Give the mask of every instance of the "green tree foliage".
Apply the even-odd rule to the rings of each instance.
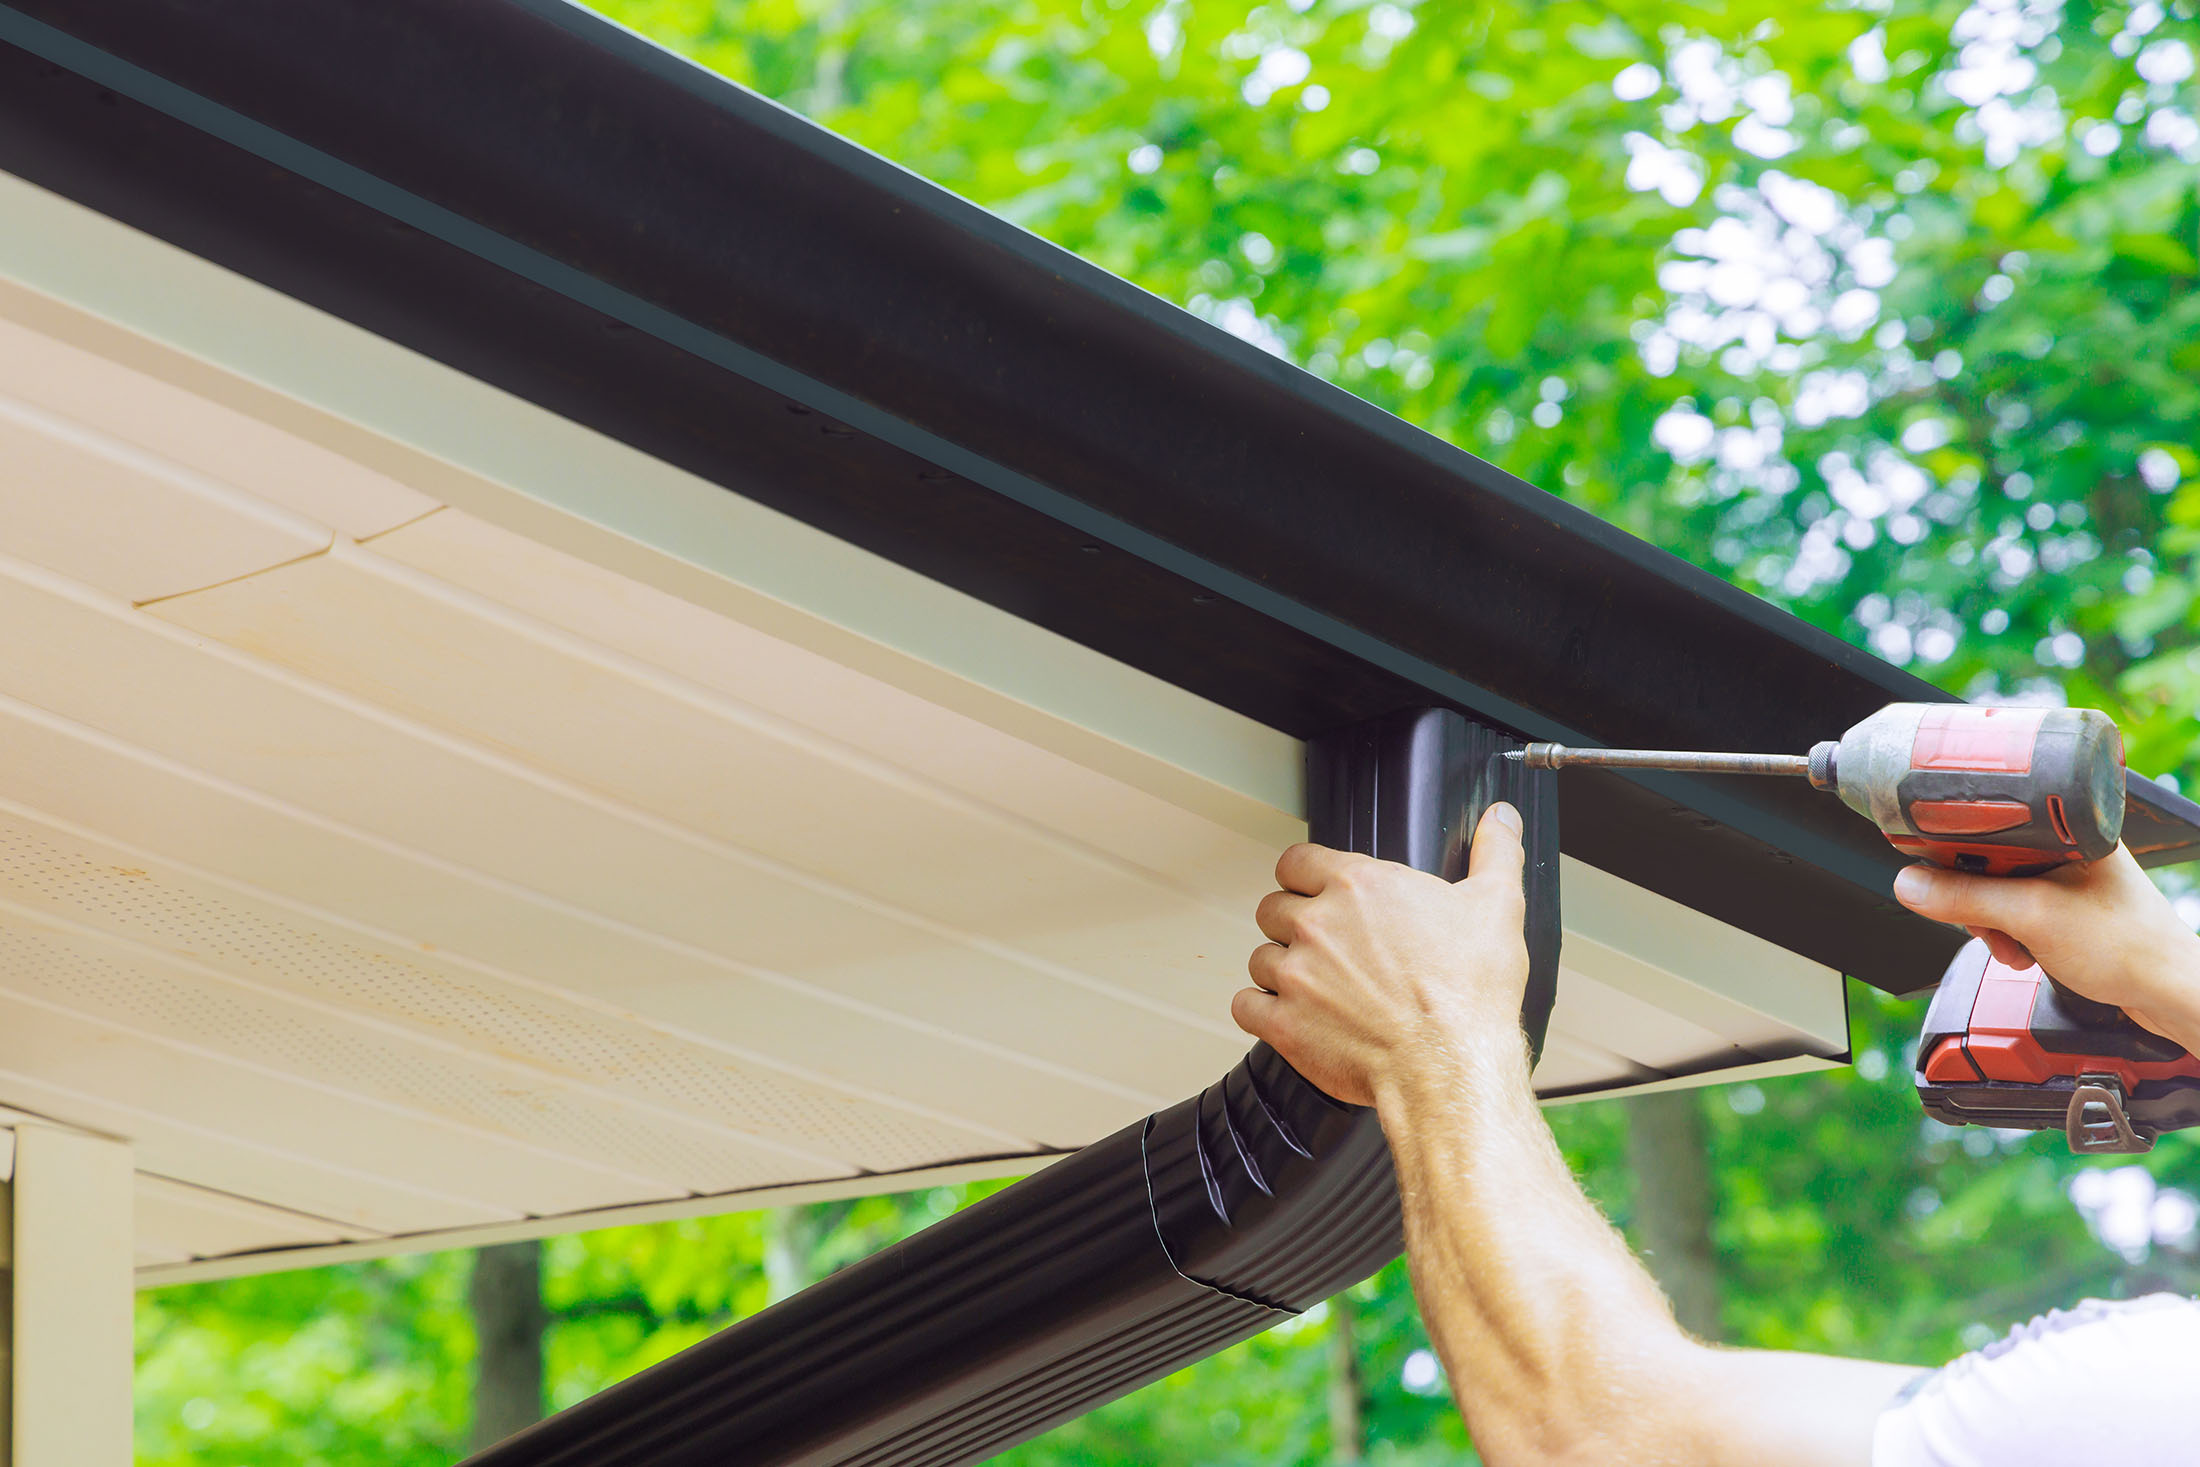
[[[466,1433],[472,1339],[464,1305],[469,1255],[447,1253],[177,1287],[140,1294],[137,1316],[137,1455],[141,1464],[217,1464],[222,1467],[443,1467],[460,1456]]]
[[[913,6],[882,0],[604,0],[605,12],[1234,331],[1934,679],[1973,694],[2068,693],[2125,714],[2143,763],[2177,769],[2192,749],[2193,554],[2200,316],[2191,5],[1914,0],[1847,7],[1723,4],[1232,3],[976,0]]]
[[[1712,1125],[1725,1331],[1735,1342],[1936,1363],[2037,1311],[2089,1295],[2200,1288],[2191,1253],[2158,1249],[2136,1263],[2096,1243],[2065,1195],[2075,1164],[2051,1137],[1997,1139],[1992,1132],[1945,1130],[1919,1116],[1900,1057],[1917,1009],[1855,991],[1861,1069],[1704,1092]],[[447,1464],[462,1455],[473,1344],[463,1305],[468,1254],[448,1253],[156,1291],[140,1302],[139,1461],[149,1467],[217,1462],[238,1467]],[[608,1230],[555,1239],[545,1263],[551,1405],[567,1406],[998,1188],[990,1182],[801,1208]],[[1003,1455],[1015,1467],[1175,1463],[1263,1466],[1334,1460],[1331,1311],[1322,1308]],[[1443,1389],[1400,1260],[1352,1291],[1369,1460],[1398,1467],[1471,1461],[1465,1435]],[[1630,1220],[1638,1181],[1624,1168],[1625,1108],[1591,1102],[1550,1112],[1563,1146],[1592,1193],[1621,1224]],[[2173,1136],[2146,1163],[2166,1183],[2200,1191],[2200,1144]]]
[[[1505,8],[1462,0],[599,0],[606,13],[1218,324],[1877,652],[1968,696],[2067,699],[2114,711],[2141,767],[2189,776],[2200,764],[2199,212],[2192,0],[1880,0],[1822,8],[1751,0],[1549,0]],[[2026,1315],[2084,1294],[2199,1284],[2189,1251],[2097,1239],[2070,1197],[2079,1165],[2053,1139],[1943,1129],[1919,1115],[1907,1080],[1917,1008],[1853,989],[1858,1068],[1708,1091],[1722,1331],[1731,1341],[1935,1362]],[[450,1254],[149,1294],[141,1308],[141,1461],[440,1463],[465,1435],[464,1257]],[[567,1404],[964,1203],[966,1188],[557,1239],[547,1266],[552,1404]],[[1347,1455],[1328,1404],[1337,1321],[1321,1310],[1009,1453],[1012,1463],[1309,1463]],[[1398,1463],[1468,1461],[1400,1264],[1353,1292],[1368,1459]],[[1551,1112],[1562,1143],[1593,1194],[1624,1225],[1635,1209],[1622,1108],[1588,1103]],[[2200,1145],[2179,1136],[2143,1163],[2164,1184],[2200,1191]]]

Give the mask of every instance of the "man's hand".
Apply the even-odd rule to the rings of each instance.
[[[1914,1371],[1817,1357],[1708,1349],[1678,1329],[1654,1283],[1576,1186],[1538,1111],[1518,1017],[1527,974],[1519,815],[1502,803],[1486,812],[1475,835],[1468,877],[1456,884],[1394,864],[1305,844],[1287,851],[1277,867],[1282,889],[1261,901],[1256,920],[1269,939],[1249,966],[1258,987],[1235,995],[1233,1017],[1317,1085],[1343,1101],[1374,1106],[1392,1150],[1415,1284],[1431,1336],[1448,1367],[1480,1455],[1492,1467],[1864,1467],[1878,1411]]]
[[[1255,950],[1248,965],[1257,987],[1236,994],[1231,1013],[1241,1028],[1273,1045],[1299,1072],[1339,1100],[1372,1106],[1388,1088],[1471,1061],[1517,1064],[1525,1077],[1526,1051],[1518,1019],[1529,966],[1523,932],[1521,817],[1510,805],[1499,803],[1487,809],[1475,834],[1467,878],[1456,884],[1404,866],[1310,844],[1291,847],[1277,864],[1278,890],[1260,902],[1255,919],[1270,942]]]
[[[2200,942],[2123,847],[2109,857],[2086,866],[2068,866],[2037,878],[1996,878],[1915,865],[1897,875],[1895,897],[1918,914],[1962,927],[1985,940],[1997,959],[2020,970],[2038,961],[2056,980],[2086,997],[2116,1005],[2147,1027],[2200,1053]]]

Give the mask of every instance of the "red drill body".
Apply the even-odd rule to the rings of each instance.
[[[1818,745],[1811,755],[1811,780],[1874,822],[1899,851],[1946,867],[1992,875],[2031,875],[2071,862],[2101,859],[2117,847],[2126,808],[2122,740],[2112,721],[2094,709],[1981,707],[1959,704],[1893,704],[1856,725],[1837,741]]]

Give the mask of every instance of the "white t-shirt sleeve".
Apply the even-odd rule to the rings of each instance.
[[[2042,1316],[1921,1380],[1882,1414],[1874,1436],[1873,1467],[2072,1467],[2076,1464],[2200,1464],[2200,1302],[2166,1294],[2119,1302],[2087,1301],[2075,1309]]]

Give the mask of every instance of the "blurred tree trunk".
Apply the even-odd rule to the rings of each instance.
[[[767,1286],[767,1303],[776,1303],[804,1289],[821,1279],[827,1271],[817,1253],[827,1236],[846,1211],[846,1204],[809,1204],[776,1209],[768,1217],[764,1245],[763,1265]]]
[[[480,1451],[543,1417],[543,1338],[548,1323],[541,1290],[541,1244],[532,1240],[482,1248],[476,1254],[469,1289],[469,1302],[478,1342],[471,1449]]]
[[[1717,1270],[1711,1235],[1714,1197],[1709,1158],[1710,1138],[1700,1090],[1691,1088],[1634,1097],[1628,1101],[1628,1159],[1636,1180],[1635,1234],[1646,1263],[1672,1303],[1678,1323],[1702,1340],[1717,1340],[1720,1335],[1720,1304]]]
[[[821,44],[817,55],[809,105],[805,110],[812,116],[822,118],[846,106],[850,101],[846,76],[852,43],[850,32],[852,5],[849,0],[843,0],[829,8],[819,21],[818,32]]]
[[[1364,1462],[1366,1452],[1365,1395],[1357,1348],[1357,1306],[1348,1290],[1329,1300],[1329,1353],[1328,1408],[1333,1461],[1340,1464]]]

